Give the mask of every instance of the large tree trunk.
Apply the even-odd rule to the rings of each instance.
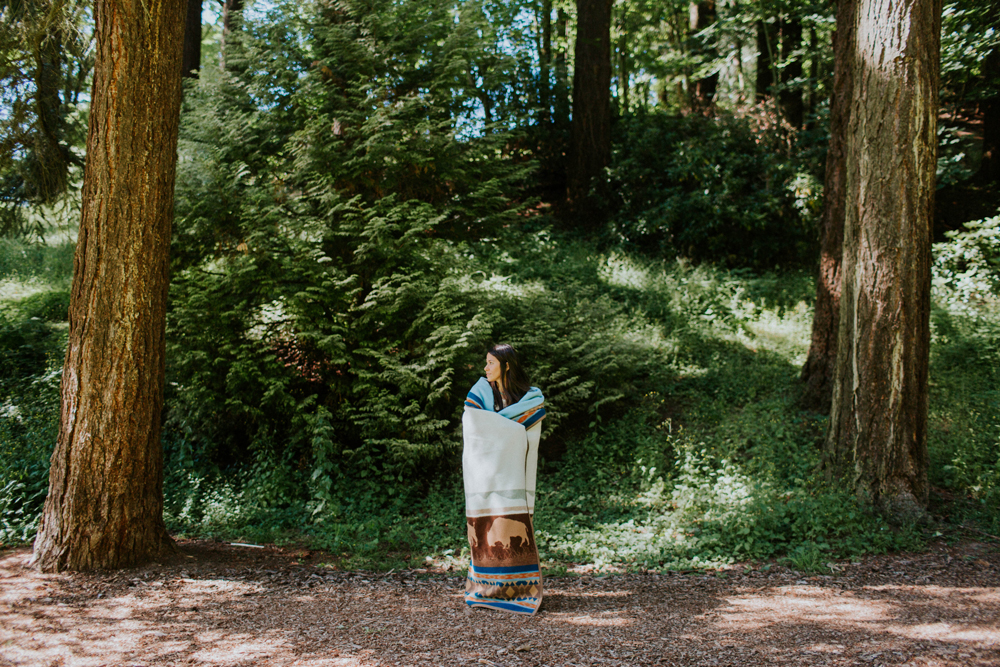
[[[202,31],[201,15],[202,11],[202,0],[187,0],[187,8],[184,39],[182,66],[182,77],[197,78],[200,67]]]
[[[597,223],[600,214],[594,203],[585,201],[593,179],[599,176],[610,161],[610,127],[611,117],[610,94],[611,73],[610,50],[610,21],[612,4],[610,0],[577,0],[578,16],[573,84],[572,134],[568,170],[568,197],[574,215],[584,216],[584,224]]]
[[[801,49],[802,37],[802,26],[799,18],[788,16],[781,21],[781,45],[780,49],[783,66],[780,77],[782,85],[779,98],[783,114],[788,122],[795,128],[801,128],[803,124],[803,95],[802,88],[792,82],[801,78],[803,73],[801,55],[794,54]]]
[[[712,109],[720,75],[716,72],[708,76],[696,80],[693,84],[691,92],[691,106],[694,111],[705,112]],[[697,33],[712,25],[716,20],[717,15],[715,0],[702,0],[698,2],[689,2],[689,27],[692,33]],[[700,43],[697,48],[703,52]]]
[[[995,94],[983,101],[983,151],[979,174],[980,179],[985,183],[1000,182],[1000,95]],[[993,90],[996,90],[996,82],[1000,82],[1000,48],[994,48],[990,54],[984,59],[983,68],[983,74],[987,81],[992,82]]]
[[[846,180],[846,143],[851,111],[853,89],[854,17],[857,0],[838,0],[835,31],[833,37],[834,63],[834,78],[830,101],[830,135],[827,155],[824,188],[824,206],[820,224],[820,261],[810,349],[800,377],[805,384],[802,400],[805,407],[821,412],[828,412],[831,406],[832,382],[837,352],[837,340],[839,323],[841,266],[845,210]]]
[[[173,548],[162,519],[162,462],[160,418],[163,398],[165,313],[181,84],[181,62],[186,6],[175,0],[97,0],[94,8],[97,51],[89,125],[80,228],[76,250],[69,316],[70,328],[61,389],[61,420],[57,444],[51,460],[49,490],[34,547],[33,562],[44,571],[126,567],[154,558]]]
[[[847,192],[839,336],[827,454],[831,465],[852,465],[857,495],[890,516],[903,519],[922,515],[927,499],[927,427],[931,238],[935,178],[941,0],[859,0],[854,16],[856,47],[852,56],[854,108],[851,113],[847,146]]]

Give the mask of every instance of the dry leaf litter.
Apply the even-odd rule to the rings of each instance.
[[[806,575],[780,567],[737,566],[719,573],[620,574],[548,577],[544,607],[535,617],[522,618],[463,607],[463,579],[455,573],[416,570],[385,573],[345,572],[309,564],[309,553],[275,548],[255,549],[216,543],[180,542],[184,556],[174,563],[106,573],[45,575],[28,568],[29,550],[0,551],[0,665],[135,667],[158,665],[341,667],[419,665],[601,667],[633,665],[722,666],[882,665],[983,667],[1000,665],[1000,554],[993,546],[975,542],[934,546],[926,553],[868,557],[826,576]]]

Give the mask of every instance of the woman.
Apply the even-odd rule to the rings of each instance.
[[[533,530],[533,515],[537,454],[542,419],[545,415],[544,399],[540,390],[530,385],[514,348],[506,344],[498,344],[489,349],[486,356],[485,378],[480,378],[468,393],[463,418],[464,451],[463,462],[468,536],[472,557],[467,580],[465,597],[466,604],[534,615],[542,602],[542,583],[538,553]]]

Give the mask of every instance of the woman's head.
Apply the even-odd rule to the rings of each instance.
[[[487,350],[485,371],[487,379],[495,388],[500,390],[508,405],[519,401],[530,388],[530,383],[521,363],[519,356],[515,349],[509,344],[501,343],[493,346]]]

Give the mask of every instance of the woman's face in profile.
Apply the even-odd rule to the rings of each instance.
[[[489,382],[498,382],[501,376],[500,363],[493,355],[488,353],[486,356],[486,364],[484,370],[486,378]]]

